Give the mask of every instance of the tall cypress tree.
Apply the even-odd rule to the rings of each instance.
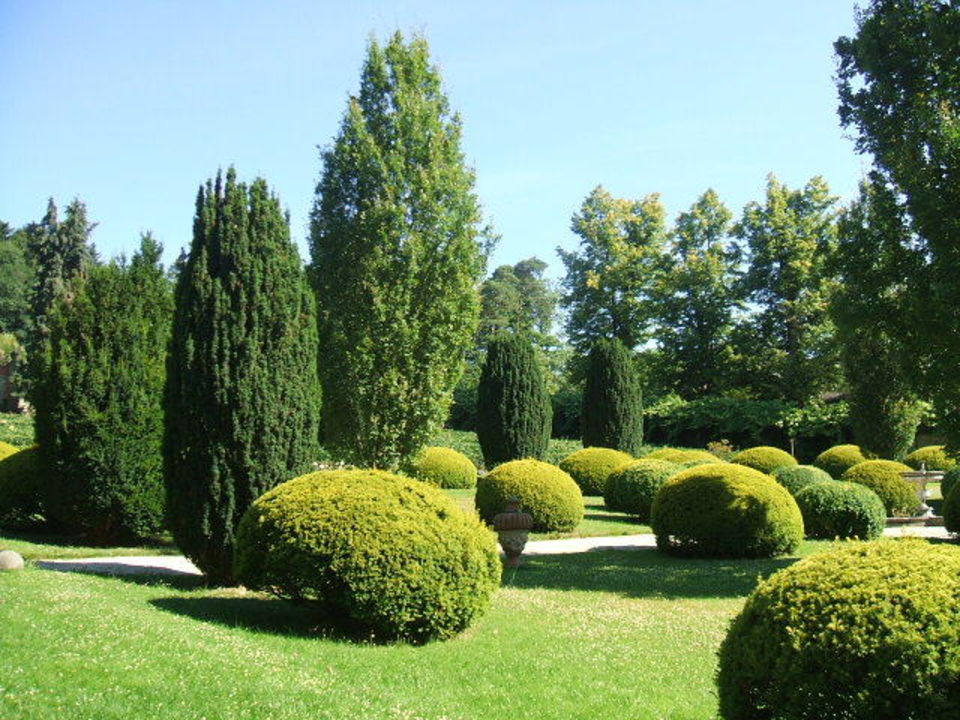
[[[529,337],[524,334],[500,334],[492,338],[489,344],[478,387],[477,414],[477,433],[485,464],[488,469],[506,461],[525,458],[543,459],[549,446],[552,414],[551,402],[541,366]]]
[[[369,45],[358,96],[351,98],[333,147],[323,153],[323,170],[311,219],[312,274],[318,296],[325,445],[335,454],[357,465],[392,468],[414,455],[443,423],[477,324],[479,308],[477,287],[484,268],[480,206],[473,190],[474,178],[460,150],[461,124],[442,91],[440,73],[430,63],[426,40],[415,38],[408,44],[398,32],[383,48],[374,40]]]
[[[220,175],[198,191],[192,246],[177,280],[174,322],[165,393],[164,463],[169,522],[177,544],[214,583],[233,583],[233,536],[240,517],[259,494],[308,469],[317,451],[319,396],[314,302],[277,196],[271,195],[264,179],[256,179],[249,188],[238,182],[231,167],[224,182]]]
[[[582,426],[582,439],[585,447],[608,447],[632,454],[638,452],[643,440],[643,418],[641,382],[633,359],[630,353],[619,340],[605,340],[595,342],[588,358],[581,416]]]

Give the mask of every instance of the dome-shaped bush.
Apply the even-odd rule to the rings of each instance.
[[[651,459],[640,459],[625,464],[617,469],[608,477],[604,493],[604,500],[608,509],[635,515],[641,522],[648,522],[651,506],[656,493],[669,477],[683,469],[680,465],[661,460]]]
[[[442,488],[472,488],[476,486],[477,468],[470,459],[461,453],[450,448],[432,446],[426,448],[418,454],[404,470],[415,478]]]
[[[947,471],[957,466],[957,462],[956,458],[946,453],[943,445],[925,446],[913,451],[904,458],[904,463],[914,469],[919,471],[923,466],[929,471]]]
[[[383,641],[399,639],[418,643],[456,635],[486,610],[499,583],[501,566],[493,534],[474,517],[463,512],[442,490],[412,479],[372,470],[335,470],[317,472],[283,483],[256,500],[243,517],[237,535],[236,570],[239,581],[247,587],[269,591],[283,598],[313,602],[329,617],[344,621],[352,631]]]
[[[584,495],[599,495],[603,494],[606,481],[612,471],[635,458],[628,454],[614,449],[597,447],[588,447],[573,453],[562,459],[558,467],[571,476],[580,488]]]
[[[852,542],[806,559],[769,577],[753,591],[720,647],[717,681],[721,717],[729,720],[842,718],[846,720],[875,720],[890,718],[936,719],[960,716],[960,549],[909,539],[896,541]]]
[[[750,467],[763,473],[771,473],[778,468],[797,465],[796,459],[788,453],[778,448],[769,446],[759,446],[740,451],[731,458],[732,463]]]
[[[19,451],[20,449],[8,443],[0,441],[0,459],[5,458]]]
[[[898,462],[886,460],[869,460],[858,464],[847,470],[841,478],[845,481],[858,483],[872,489],[880,498],[886,509],[888,516],[907,516],[913,514],[919,506],[919,499],[916,486],[902,478],[902,473],[912,470],[907,466]]]
[[[783,466],[774,470],[772,474],[776,480],[796,497],[797,493],[808,485],[818,482],[832,480],[831,476],[825,471],[814,466],[804,465],[794,465],[790,466]]]
[[[950,488],[949,493],[944,495],[944,499],[942,509],[942,515],[944,519],[944,525],[946,530],[952,533],[960,533],[960,483],[956,483]]]
[[[801,513],[790,493],[769,476],[744,466],[725,463],[703,465],[680,472],[667,480],[655,497],[651,512],[651,523],[659,549],[681,553],[714,556],[764,557],[790,552],[803,540],[804,531]]]
[[[849,538],[858,538],[862,540],[872,540],[881,536],[886,523],[886,511],[883,503],[875,492],[860,484],[829,479],[808,485],[798,492],[795,497],[802,514],[807,537],[820,539]]]
[[[957,481],[960,480],[960,465],[945,472],[941,481],[940,488],[941,497],[945,500],[951,491],[958,483]]]
[[[694,449],[672,448],[667,447],[659,449],[646,454],[642,459],[653,459],[662,460],[679,464],[697,462],[701,464],[714,463],[722,463],[724,461],[713,454],[705,450]]]
[[[583,495],[574,480],[560,468],[541,461],[529,459],[508,462],[499,466],[478,481],[475,504],[481,518],[491,524],[494,516],[504,510],[507,500],[511,497],[519,498],[522,509],[532,515],[534,524],[533,530],[540,532],[567,532],[576,528],[582,520],[584,512]]]
[[[814,461],[814,465],[828,473],[833,479],[840,479],[846,470],[868,459],[858,445],[846,444],[832,447],[819,454]]]
[[[41,461],[38,448],[34,446],[8,455],[0,460],[0,528],[11,529],[21,529],[37,523],[39,515],[43,512],[42,501],[43,486]]]

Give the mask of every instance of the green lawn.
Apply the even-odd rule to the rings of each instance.
[[[728,624],[759,577],[791,564],[792,559],[735,561],[674,559],[649,550],[532,557],[517,571],[508,571],[490,612],[459,638],[422,647],[364,645],[325,635],[305,608],[241,590],[205,589],[195,580],[118,579],[47,571],[34,567],[0,576],[0,716],[7,720],[57,718],[370,718],[412,719],[555,718],[707,719],[716,713],[713,683],[716,650]],[[826,543],[806,543],[801,555],[823,549]]]
[[[129,547],[93,547],[77,545],[73,539],[37,533],[16,533],[3,530],[0,536],[0,550],[14,550],[28,560],[43,559],[70,559],[96,557],[122,556],[179,555],[181,551],[169,540],[159,541],[145,546]]]
[[[0,441],[8,443],[17,447],[26,447],[32,445],[34,440],[34,432],[33,428],[34,422],[32,414],[0,413]]]

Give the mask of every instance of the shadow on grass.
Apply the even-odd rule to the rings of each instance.
[[[178,553],[179,551],[170,536],[154,537],[140,543],[133,542],[126,545],[104,545],[90,544],[90,540],[82,536],[65,534],[39,528],[26,530],[2,529],[3,537],[13,540],[41,545],[48,545],[58,547],[89,547],[95,549],[114,547],[140,548],[167,551]]]
[[[200,621],[224,626],[293,637],[323,637],[336,640],[350,640],[345,631],[318,614],[316,609],[307,605],[299,605],[276,598],[264,596],[244,597],[227,597],[208,596],[204,597],[166,597],[150,600],[150,604],[161,610]]]
[[[526,558],[516,573],[506,572],[504,584],[511,587],[614,592],[628,597],[645,598],[717,598],[740,597],[749,594],[760,580],[796,562],[796,557],[765,559],[706,559],[670,556],[651,548],[634,550],[604,550],[575,554],[530,556]]]

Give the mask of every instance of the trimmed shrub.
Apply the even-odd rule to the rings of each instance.
[[[924,465],[927,471],[947,471],[952,469],[957,466],[957,462],[956,458],[946,453],[943,445],[936,446],[927,446],[916,449],[904,458],[904,463],[912,468],[919,471]]]
[[[775,479],[796,497],[797,493],[807,486],[817,482],[832,480],[831,476],[825,471],[814,466],[804,465],[787,465],[778,468],[771,473]]]
[[[534,524],[533,530],[539,532],[567,532],[576,528],[582,520],[584,512],[583,497],[579,487],[569,475],[558,467],[532,459],[506,462],[478,480],[475,503],[479,515],[486,523],[492,523],[494,516],[503,511],[508,498],[513,496],[519,498],[522,509],[532,515]]]
[[[886,512],[883,502],[874,491],[857,483],[829,480],[811,483],[798,492],[795,497],[802,514],[807,537],[820,539],[849,538],[858,538],[862,540],[872,540],[881,536],[886,523]]]
[[[680,465],[662,460],[650,459],[641,459],[624,464],[612,472],[607,479],[604,491],[604,502],[608,509],[622,512],[636,516],[642,522],[649,521],[650,511],[655,495],[669,477],[684,469]]]
[[[696,449],[666,448],[660,448],[643,456],[643,459],[653,459],[662,460],[679,464],[692,463],[704,464],[713,463],[723,463],[724,461],[708,451]]]
[[[643,442],[643,415],[641,383],[633,356],[619,340],[600,340],[594,344],[587,361],[581,418],[582,424],[582,440],[585,447],[606,447],[632,454],[638,452]]]
[[[797,465],[796,459],[788,453],[778,448],[769,446],[759,446],[740,451],[731,458],[732,463],[750,467],[763,473],[771,473],[778,468]]]
[[[35,446],[8,455],[0,461],[0,528],[9,529],[22,529],[38,523],[43,512],[42,498],[43,476],[39,449]]]
[[[804,529],[801,513],[790,493],[769,476],[746,466],[725,463],[704,465],[683,471],[669,478],[655,497],[651,511],[651,524],[661,550],[692,555],[746,557],[767,557],[790,552],[804,539]]]
[[[561,461],[559,467],[571,476],[580,488],[584,495],[599,495],[603,494],[607,479],[614,470],[633,459],[629,454],[608,448],[588,447],[570,454]]]
[[[20,449],[8,443],[0,441],[0,460],[9,456],[19,451]]]
[[[833,446],[819,454],[815,459],[813,465],[827,472],[833,479],[840,479],[846,470],[868,459],[862,452],[859,446],[850,444]]]
[[[960,549],[908,539],[895,541],[852,542],[805,559],[767,578],[753,591],[720,647],[717,681],[721,717],[730,720],[841,718],[848,720],[899,718],[927,719],[960,717]]]
[[[408,473],[417,479],[437,486],[441,488],[472,488],[476,486],[477,468],[467,456],[455,450],[445,447],[430,446],[426,448],[405,468]]]
[[[242,518],[237,535],[236,572],[238,580],[249,588],[265,590],[286,599],[311,602],[330,618],[347,621],[348,629],[379,641],[402,640],[417,643],[446,638],[463,630],[488,608],[492,594],[499,585],[501,566],[493,534],[474,517],[465,513],[441,490],[415,480],[373,470],[335,470],[312,473],[281,484],[255,501]]]
[[[952,533],[960,533],[960,488],[960,483],[953,485],[950,489],[948,494],[944,495],[944,499],[942,509],[945,529]]]
[[[952,489],[954,487],[958,484],[957,481],[960,480],[960,465],[945,472],[941,481],[940,488],[941,497],[945,500]]]
[[[490,469],[503,462],[525,458],[544,459],[550,440],[552,406],[543,372],[534,347],[528,337],[514,334],[502,334],[490,340],[478,386],[477,405],[477,436],[483,453],[485,466]]]
[[[906,516],[914,513],[919,505],[919,500],[916,486],[902,478],[901,473],[912,469],[902,463],[886,460],[869,460],[858,464],[847,470],[841,478],[845,481],[858,483],[872,489],[881,499],[889,516]]]

